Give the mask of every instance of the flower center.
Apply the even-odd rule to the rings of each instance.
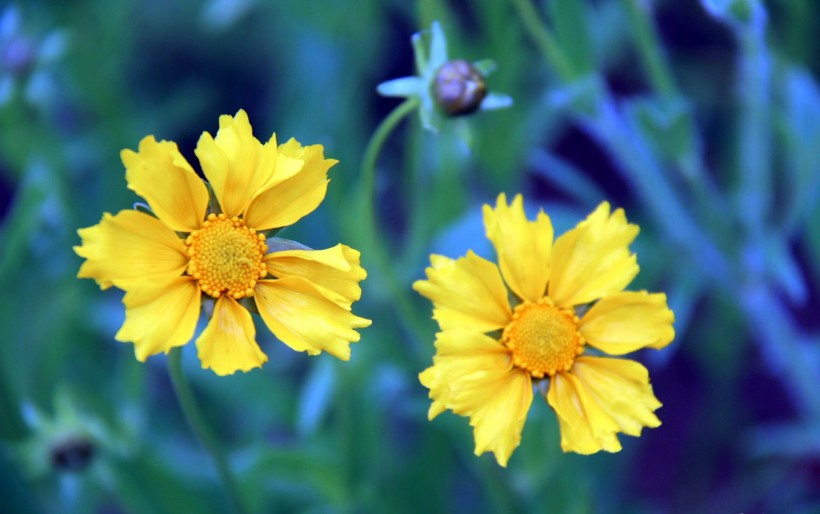
[[[512,352],[513,363],[518,367],[529,371],[533,377],[542,378],[546,375],[552,376],[561,371],[569,371],[576,357],[583,352],[584,341],[578,330],[579,320],[572,309],[564,309],[556,307],[549,298],[543,298],[535,303],[526,301],[514,308],[513,319],[503,330],[502,341]]]
[[[266,276],[267,271],[263,258],[268,249],[264,235],[246,226],[244,220],[237,218],[228,218],[223,214],[210,214],[201,229],[192,232],[185,241],[189,261],[186,273],[195,278],[203,292],[215,298],[225,294],[237,298],[252,296],[257,280]]]

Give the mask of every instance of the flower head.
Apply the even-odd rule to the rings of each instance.
[[[494,61],[486,60],[470,63],[462,59],[452,60],[448,59],[446,38],[438,22],[433,22],[430,31],[416,33],[412,37],[417,75],[390,80],[378,85],[377,90],[382,96],[397,97],[414,97],[419,99],[419,114],[424,128],[431,131],[437,131],[443,116],[455,116],[468,114],[478,110],[489,110],[509,107],[513,100],[507,95],[487,91],[484,80],[495,68]],[[430,38],[429,55],[424,42],[425,32],[429,32]]]
[[[588,454],[603,450],[614,452],[621,449],[617,433],[639,436],[643,426],[656,427],[661,424],[653,412],[661,406],[653,394],[646,368],[632,360],[596,356],[589,347],[618,356],[646,347],[660,349],[674,339],[673,316],[662,293],[623,291],[639,271],[635,256],[628,249],[639,228],[628,223],[621,208],[612,213],[606,201],[576,227],[554,240],[550,218],[542,211],[533,222],[526,219],[520,194],[508,206],[505,194],[499,195],[495,209],[484,205],[484,222],[487,236],[496,250],[498,265],[471,253],[457,260],[432,254],[426,280],[416,281],[414,289],[434,302],[434,317],[440,326],[433,365],[419,375],[423,385],[430,389],[430,420],[447,409],[470,418],[474,431],[477,455],[491,450],[503,467],[517,446],[533,396],[533,386],[549,387],[545,398],[559,418],[562,450]]]
[[[326,351],[346,361],[350,356],[349,344],[360,339],[355,329],[369,326],[370,321],[351,314],[351,304],[361,297],[359,282],[366,277],[358,251],[341,244],[327,250],[311,250],[300,245],[266,238],[266,231],[291,225],[317,208],[325,197],[328,181],[326,171],[338,161],[324,158],[322,145],[303,146],[294,139],[277,146],[275,134],[264,144],[255,138],[246,113],[241,110],[235,116],[221,115],[216,138],[203,132],[195,151],[208,185],[200,179],[173,142],[144,137],[137,151],[125,150],[121,153],[129,188],[144,198],[155,216],[136,210],[124,210],[113,216],[106,213],[99,224],[78,231],[83,243],[74,250],[85,259],[77,277],[95,279],[103,289],[112,285],[125,291],[126,321],[115,337],[118,341],[133,342],[138,360],[188,343],[193,337],[203,301],[213,302],[212,318],[196,342],[202,366],[222,375],[261,366],[267,359],[255,340],[255,326],[247,306],[257,311],[268,328],[288,347],[314,355]]]

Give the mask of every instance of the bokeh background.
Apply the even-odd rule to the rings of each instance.
[[[77,280],[76,231],[138,200],[126,187],[119,152],[149,134],[178,142],[189,161],[202,130],[216,132],[218,115],[247,109],[257,136],[320,143],[338,163],[323,207],[282,234],[317,249],[343,242],[359,248],[370,274],[356,312],[373,320],[348,363],[292,352],[261,328],[258,339],[271,360],[260,370],[220,378],[200,367],[192,344],[185,348],[184,368],[254,512],[820,513],[820,121],[820,10],[814,0],[553,0],[401,1],[123,0],[28,0],[0,5],[0,512],[99,513],[225,512],[228,508],[213,469],[180,415],[162,355],[138,364],[131,348],[112,339],[123,319],[121,293]],[[431,363],[435,328],[429,303],[410,290],[433,250],[456,258],[470,248],[490,258],[479,209],[502,192],[524,193],[530,210],[550,213],[558,234],[572,227],[603,199],[623,208],[642,231],[633,247],[643,270],[632,287],[667,292],[676,317],[677,338],[671,347],[634,356],[649,367],[663,425],[636,438],[624,437],[622,453],[584,456],[561,453],[556,417],[537,397],[508,469],[499,468],[490,453],[476,459],[469,422],[449,412],[428,423],[429,400],[416,375]],[[362,155],[372,131],[399,101],[375,94],[378,82],[414,74],[410,36],[440,20],[453,57],[496,60],[489,87],[514,97],[514,107],[446,122],[438,133],[425,132],[414,114],[391,136],[377,163],[378,245],[390,256],[391,268],[379,269],[362,229],[359,184]],[[565,57],[563,70],[543,52],[549,47]],[[391,277],[403,287],[400,300],[388,285]],[[545,24],[554,40],[545,40],[537,28]]]

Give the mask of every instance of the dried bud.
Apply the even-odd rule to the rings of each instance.
[[[473,65],[464,60],[453,60],[445,63],[437,71],[433,88],[435,98],[440,108],[450,116],[466,115],[477,110],[486,96],[488,91],[483,77]]]
[[[92,442],[85,438],[76,437],[64,440],[51,448],[51,461],[54,469],[71,472],[84,470],[90,463],[95,453],[95,448]]]

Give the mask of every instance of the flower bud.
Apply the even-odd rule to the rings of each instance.
[[[467,61],[458,59],[446,62],[437,70],[433,86],[434,95],[438,105],[446,113],[451,116],[465,115],[477,111],[487,94],[487,89],[484,78],[478,70]]]
[[[54,469],[61,471],[73,472],[80,471],[88,467],[94,457],[95,449],[93,442],[86,438],[82,437],[71,437],[60,442],[52,447],[50,452],[51,462]]]

